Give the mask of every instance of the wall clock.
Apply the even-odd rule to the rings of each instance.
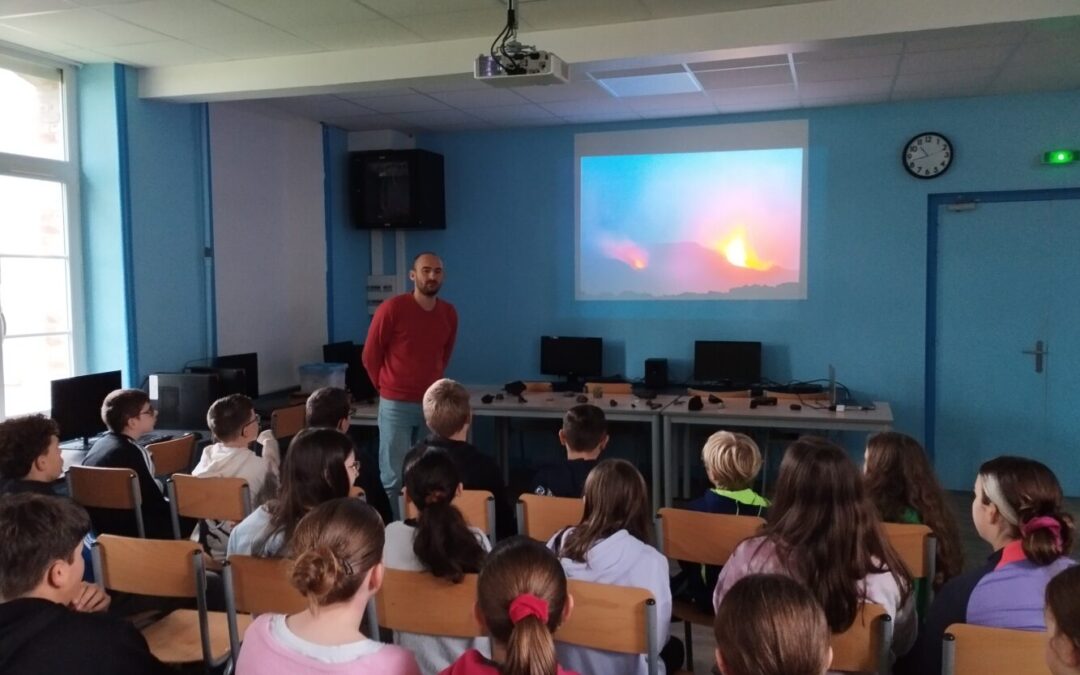
[[[949,168],[954,158],[953,146],[943,134],[932,132],[925,132],[915,136],[907,143],[902,152],[901,159],[904,167],[908,173],[917,178],[928,179],[940,176]]]

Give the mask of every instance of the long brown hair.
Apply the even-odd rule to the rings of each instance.
[[[515,536],[500,541],[489,555],[479,575],[477,586],[477,603],[492,638],[499,643],[506,645],[506,661],[500,667],[501,675],[556,675],[558,666],[553,635],[563,620],[567,597],[567,582],[564,570],[555,555],[542,544],[525,537]],[[547,603],[548,616],[546,622],[535,616],[525,616],[514,623],[510,617],[510,605],[515,599],[527,594],[535,596]]]
[[[831,633],[821,606],[810,592],[803,585],[787,576],[771,574],[745,576],[730,588],[718,610],[714,622],[714,633],[724,666],[724,675],[822,675],[830,665],[829,653]]]
[[[1045,600],[1046,608],[1053,617],[1057,627],[1057,632],[1071,641],[1075,649],[1080,650],[1080,566],[1073,566],[1058,574],[1047,584],[1045,591]]]
[[[584,562],[588,551],[599,541],[624,529],[638,540],[651,545],[652,541],[652,522],[650,516],[650,504],[644,479],[631,462],[619,458],[600,461],[587,475],[584,490],[584,508],[582,520],[566,537],[561,546],[560,555],[578,562]]]
[[[935,588],[960,573],[963,567],[963,553],[956,520],[945,500],[945,495],[930,465],[923,448],[914,438],[905,434],[890,431],[875,434],[868,439],[867,446],[865,482],[867,491],[884,522],[903,522],[905,510],[911,509],[917,513],[922,523],[931,528],[937,541],[937,578],[933,581]]]
[[[1075,530],[1073,517],[1064,511],[1062,489],[1056,476],[1045,464],[1031,459],[1008,456],[1002,456],[984,463],[978,472],[983,484],[983,493],[976,496],[988,505],[993,501],[986,491],[987,482],[994,481],[999,487],[1001,495],[1016,515],[1016,522],[1010,522],[1014,537],[1021,540],[1024,553],[1028,559],[1040,565],[1046,565],[1069,553],[1074,542]],[[1048,517],[1058,524],[1057,536],[1050,528],[1041,527],[1025,531],[1024,525],[1039,517]],[[1002,512],[1002,505],[997,503],[998,510]]]
[[[310,607],[315,608],[348,600],[356,594],[371,569],[381,561],[384,544],[384,528],[380,515],[362,500],[350,498],[341,498],[326,502],[312,509],[298,524],[288,549],[295,560],[290,573],[290,581],[309,601]]]
[[[440,449],[430,448],[407,468],[404,480],[407,495],[419,512],[413,543],[414,553],[427,570],[435,576],[459,583],[466,573],[477,573],[486,553],[459,510],[452,503],[461,480],[457,468],[449,454]]]
[[[866,495],[861,475],[845,451],[835,444],[820,437],[803,436],[789,446],[782,461],[776,486],[776,495],[761,533],[775,545],[780,561],[796,579],[808,585],[823,608],[830,628],[835,633],[842,632],[851,626],[864,599],[861,582],[869,574],[887,572],[893,576],[905,602],[911,592],[911,575],[884,535],[876,509]]]

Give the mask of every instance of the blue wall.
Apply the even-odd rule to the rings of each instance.
[[[364,343],[369,323],[366,307],[366,283],[370,268],[370,232],[354,229],[349,220],[347,185],[348,155],[347,132],[333,127],[323,126],[326,200],[326,241],[328,260],[328,337],[330,341],[352,341],[358,344]]]
[[[459,308],[461,332],[448,375],[465,382],[497,382],[538,376],[538,336],[542,334],[599,335],[605,339],[605,372],[641,378],[645,357],[669,357],[674,380],[688,377],[694,339],[760,340],[765,343],[764,374],[776,380],[823,378],[829,363],[858,396],[891,401],[899,429],[921,437],[923,426],[927,194],[937,192],[1061,187],[1080,184],[1080,170],[1042,167],[1036,158],[1044,149],[1077,144],[1080,91],[1049,94],[946,100],[631,123],[430,135],[420,139],[420,146],[445,155],[448,230],[409,234],[409,255],[430,247],[442,254],[448,271],[443,294]],[[804,301],[682,302],[580,302],[574,300],[574,227],[573,136],[577,132],[788,119],[808,118],[810,126],[808,253],[808,298]],[[912,135],[929,130],[942,131],[954,144],[957,159],[947,175],[931,181],[914,180],[900,167],[900,149]]]

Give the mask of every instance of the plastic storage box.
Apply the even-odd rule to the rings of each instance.
[[[310,363],[299,365],[300,389],[302,393],[310,393],[322,387],[330,387],[345,388],[347,365],[342,363]]]

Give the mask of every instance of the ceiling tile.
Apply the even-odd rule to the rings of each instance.
[[[556,123],[559,119],[546,110],[534,104],[523,104],[525,105],[501,106],[471,110],[470,113],[479,118],[500,125],[510,125],[518,123],[552,121]]]
[[[473,90],[490,90],[492,86],[474,78],[471,72],[451,75],[437,76],[410,80],[409,86],[413,89],[422,93],[433,94],[447,92],[455,92]]]
[[[786,54],[739,59],[705,61],[686,64],[694,72],[713,70],[724,70],[736,68],[744,68],[762,66],[788,66],[788,58]]]
[[[824,98],[833,99],[846,96],[881,96],[887,98],[892,86],[894,78],[890,77],[873,78],[820,82],[804,82],[800,80],[798,88],[800,96],[803,100],[817,98]]]
[[[719,90],[708,93],[718,108],[735,104],[750,103],[748,104],[797,103],[798,96],[793,84],[781,85]]]
[[[426,111],[402,113],[393,116],[405,122],[426,128],[430,128],[448,125],[452,125],[465,127],[482,124],[482,120],[472,115],[458,110],[449,109],[441,111]]]
[[[438,0],[436,4],[429,0],[360,0],[362,4],[385,16],[392,17],[401,17],[425,14],[432,14],[432,6],[438,6],[442,12],[455,12],[480,9],[487,9],[500,16],[505,22],[506,12],[506,4],[497,0]]]
[[[1074,64],[1080,62],[1080,25],[1072,37],[1050,39],[1045,37],[1036,38],[1032,37],[1027,41],[1019,46],[1006,63],[1006,68],[1026,68],[1039,71],[1051,70],[1063,64]]]
[[[121,45],[151,42],[164,40],[166,36],[90,9],[75,9],[70,10],[22,16],[4,19],[3,23],[18,29],[34,33],[39,33],[49,39],[67,43],[71,45],[93,49],[111,45]]]
[[[639,120],[642,118],[640,114],[630,110],[622,111],[606,111],[594,112],[586,111],[574,114],[570,113],[559,116],[565,121],[571,123],[596,123]]]
[[[926,74],[909,74],[897,76],[893,90],[893,98],[968,96],[982,92],[991,82],[997,71],[993,69],[980,69],[978,70],[954,71]]]
[[[176,38],[185,39],[240,33],[248,33],[270,28],[264,23],[209,0],[186,0],[179,2],[168,0],[147,0],[128,4],[101,7],[100,11],[129,22]]]
[[[81,64],[104,63],[113,61],[115,57],[112,57],[98,51],[81,48],[71,47],[69,48],[50,50],[49,54],[53,54],[63,59],[69,60]]]
[[[221,60],[222,55],[179,40],[167,40],[151,43],[105,47],[99,49],[102,53],[120,62],[140,67],[149,67],[168,66],[207,62]]]
[[[960,28],[926,31],[905,37],[905,53],[977,48],[978,47],[998,47],[1018,43],[1024,39],[1028,29],[1024,24],[1017,23],[968,26]]]
[[[77,8],[76,4],[69,0],[0,0],[0,19],[11,16],[72,9]]]
[[[626,97],[647,96],[666,96],[701,92],[701,86],[693,75],[683,70],[676,73],[628,77],[598,78],[597,82],[614,96],[622,98]]]
[[[315,96],[289,97],[274,99],[267,99],[267,101],[279,109],[298,115],[321,121],[327,118],[337,118],[363,114],[372,114],[371,110],[353,102],[331,95],[317,95]]]
[[[1058,67],[1036,70],[1008,67],[1002,70],[987,88],[987,93],[1003,93],[1062,90],[1067,89],[1080,89],[1080,61],[1072,61],[1067,64],[1061,63]]]
[[[562,28],[576,28],[584,26],[646,20],[651,18],[651,12],[643,5],[635,1],[619,0],[545,0],[538,2],[525,4],[519,7],[519,15],[531,26],[538,30],[548,30]]]
[[[464,91],[457,91],[434,93],[430,95],[451,106],[459,108],[472,108],[520,104],[526,102],[521,96],[509,89],[487,88]]]
[[[487,8],[460,12],[443,12],[395,17],[398,23],[426,39],[433,41],[448,40],[481,36],[493,39],[504,27],[506,20],[505,14],[495,9]]]
[[[350,0],[216,0],[220,3],[249,16],[276,26],[287,31],[296,26],[356,23],[383,19],[379,14]]]
[[[381,18],[368,21],[336,24],[298,25],[289,27],[289,32],[298,37],[329,50],[342,50],[359,49],[417,43],[424,41],[419,36],[396,23],[390,20]]]
[[[989,68],[996,68],[1002,65],[1013,50],[1013,46],[998,46],[994,47],[980,47],[976,48],[915,53],[911,54],[905,53],[901,60],[899,73],[903,75]]]
[[[396,117],[378,114],[370,114],[328,118],[322,121],[329,125],[352,131],[361,131],[391,129],[397,129],[408,126]]]
[[[862,39],[856,40],[845,40],[815,45],[815,49],[794,53],[793,58],[795,63],[858,59],[899,54],[903,51],[904,43],[899,40],[877,38],[872,42],[866,42]]]
[[[896,73],[899,60],[899,56],[878,56],[859,59],[848,59],[807,62],[797,62],[795,68],[800,87],[803,82],[822,82],[842,80],[851,80],[881,77],[893,77]]]
[[[770,102],[735,102],[723,104],[718,104],[718,109],[721,114],[729,114],[749,112],[761,112],[777,110],[790,110],[797,109],[801,106],[796,99]]]
[[[427,95],[416,93],[404,94],[406,95],[380,97],[364,99],[361,104],[378,112],[385,113],[399,113],[449,109],[446,104]]]
[[[718,114],[718,110],[714,105],[707,107],[676,108],[666,109],[658,109],[637,111],[642,119],[672,119],[688,117],[698,117]]]
[[[649,9],[654,18],[662,18],[688,16],[713,13],[725,11],[735,11],[758,8],[762,6],[779,4],[779,0],[728,0],[724,1],[714,0],[641,0],[642,4]]]
[[[413,90],[407,87],[391,87],[381,89],[371,88],[363,88],[355,91],[341,92],[337,94],[339,97],[359,103],[363,105],[366,100],[374,98],[380,98],[384,96],[400,96],[414,94]]]
[[[696,93],[692,94],[680,94],[661,96],[624,97],[620,99],[632,109],[642,114],[648,111],[667,111],[677,109],[693,110],[697,111],[702,110],[715,111],[715,107],[711,98],[704,93]]]
[[[58,53],[63,50],[82,49],[73,45],[41,35],[12,27],[0,21],[0,41],[48,53]]]
[[[536,102],[545,102],[579,100],[597,98],[606,99],[611,95],[590,79],[582,81],[555,85],[523,87],[516,89],[517,93],[529,100]]]
[[[540,105],[556,116],[563,117],[586,114],[629,114],[636,117],[637,113],[630,108],[624,101],[615,99],[592,99],[588,100],[548,102]]]
[[[707,90],[777,85],[793,82],[789,65],[771,66],[702,72],[695,74],[702,86]]]
[[[128,4],[134,2],[138,2],[143,0],[69,0],[72,2],[81,6],[94,8],[109,5],[115,5]]]
[[[241,59],[315,52],[321,50],[318,46],[268,26],[264,26],[262,30],[251,32],[240,32],[228,34],[208,34],[188,39],[191,43],[208,50],[218,52],[231,59]]]
[[[887,91],[885,94],[869,93],[853,93],[841,96],[810,98],[803,98],[801,102],[803,107],[829,107],[834,106],[866,104],[883,102],[889,100],[889,95]]]

